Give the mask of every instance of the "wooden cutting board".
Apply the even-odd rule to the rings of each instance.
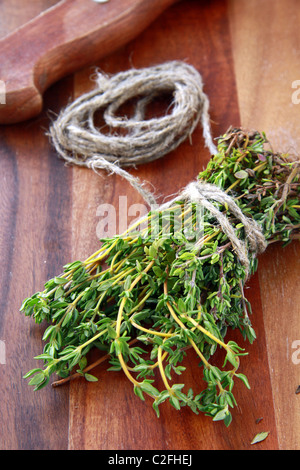
[[[285,248],[273,244],[260,259],[258,272],[248,283],[247,296],[252,304],[252,321],[257,334],[255,343],[247,348],[250,354],[242,360],[241,371],[248,376],[251,386],[250,392],[241,383],[235,386],[238,406],[233,413],[233,421],[229,428],[202,415],[194,415],[188,408],[178,412],[167,405],[161,408],[161,418],[157,419],[149,403],[141,402],[133,393],[131,385],[122,373],[106,372],[103,364],[92,372],[100,379],[96,384],[79,380],[58,388],[49,387],[34,393],[21,376],[36,365],[33,357],[42,351],[42,329],[18,313],[22,300],[41,288],[46,280],[60,272],[62,265],[75,259],[84,259],[97,249],[98,206],[103,203],[113,204],[118,214],[120,196],[128,195],[128,205],[142,201],[127,183],[115,176],[101,178],[88,170],[65,167],[54,151],[45,135],[52,117],[71,100],[93,87],[90,77],[92,70],[89,66],[71,74],[55,83],[45,92],[43,111],[35,118],[17,124],[1,126],[0,151],[1,164],[0,185],[0,255],[1,259],[0,282],[1,300],[0,339],[5,345],[5,364],[0,364],[1,416],[0,449],[68,450],[249,450],[300,449],[300,433],[299,396],[295,393],[300,381],[300,363],[299,342],[300,338],[299,243],[294,242]],[[171,6],[134,39],[94,64],[109,74],[133,67],[141,68],[174,59],[186,61],[196,67],[202,75],[211,106],[212,129],[215,137],[226,131],[229,125],[249,127],[265,131],[272,141],[274,149],[299,154],[300,140],[298,129],[300,105],[292,100],[294,80],[299,80],[300,50],[299,11],[296,0],[210,0],[184,0]],[[154,185],[157,192],[163,197],[178,190],[194,178],[207,162],[210,156],[203,146],[202,131],[199,127],[193,135],[192,144],[188,141],[162,159],[132,171]],[[3,0],[0,6],[0,36],[4,36],[56,2],[45,0],[23,2],[21,10],[17,0]],[[190,368],[184,380],[195,389],[200,378],[196,359],[188,355]],[[267,440],[251,446],[252,438],[261,431],[270,431]],[[240,341],[238,333],[233,332],[232,337]]]

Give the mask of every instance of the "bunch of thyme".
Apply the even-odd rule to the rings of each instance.
[[[252,343],[256,337],[249,316],[251,307],[244,294],[246,278],[245,266],[240,263],[230,241],[210,212],[203,211],[200,227],[197,218],[197,209],[193,203],[188,204],[178,201],[164,211],[149,213],[143,220],[123,234],[103,240],[99,250],[83,262],[76,261],[64,266],[63,274],[46,282],[44,290],[23,301],[21,310],[27,316],[32,316],[36,323],[48,322],[43,338],[46,343],[42,354],[35,358],[43,361],[43,367],[33,369],[25,375],[37,391],[45,386],[54,372],[64,380],[81,375],[88,380],[97,380],[89,372],[94,364],[87,364],[87,356],[92,347],[107,352],[97,363],[105,359],[111,364],[108,370],[117,371],[122,370],[133,385],[134,393],[144,401],[146,394],[153,398],[153,407],[159,417],[159,405],[167,400],[178,410],[183,406],[188,406],[196,413],[203,412],[214,420],[223,420],[227,427],[233,419],[230,410],[237,404],[232,390],[236,377],[249,388],[247,377],[239,371],[240,356],[247,354],[236,342],[224,339],[229,328],[238,328],[243,338]],[[244,214],[258,222],[268,244],[279,241],[286,245],[292,238],[299,238],[300,219],[299,204],[299,162],[290,161],[286,155],[276,154],[266,148],[267,140],[264,134],[247,132],[240,129],[231,129],[218,139],[218,152],[199,175],[199,179],[216,185],[232,195]],[[176,383],[175,377],[181,375],[186,368],[181,364],[189,347],[199,358],[205,387],[197,391],[185,389],[185,383]],[[245,237],[243,226],[226,208],[215,202],[218,207],[229,219],[241,239]],[[211,360],[219,347],[224,351],[224,364],[219,367]],[[249,254],[250,274],[257,270],[257,258]],[[165,389],[159,390],[155,385],[156,374],[160,375]]]

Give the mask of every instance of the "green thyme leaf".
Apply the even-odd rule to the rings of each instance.
[[[256,444],[263,441],[268,437],[269,433],[270,432],[261,432],[257,434],[256,435],[251,442],[252,446],[254,444]]]
[[[84,376],[85,379],[90,382],[97,382],[98,380],[98,378],[88,373],[85,373]]]

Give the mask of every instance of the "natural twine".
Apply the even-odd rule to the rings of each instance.
[[[84,94],[63,110],[50,128],[50,135],[57,152],[66,162],[90,168],[97,172],[104,169],[110,173],[115,173],[127,179],[150,205],[156,203],[153,195],[146,190],[143,183],[122,168],[150,162],[160,158],[177,147],[192,134],[201,119],[205,143],[211,154],[216,154],[216,149],[211,136],[209,113],[209,101],[203,90],[202,78],[195,68],[181,61],[172,61],[157,66],[140,69],[131,69],[109,77],[101,73],[97,74],[96,82],[98,86],[93,90]],[[172,112],[161,117],[145,119],[146,108],[153,99],[164,93],[173,93]],[[118,109],[132,98],[138,98],[134,116],[131,118],[116,116]],[[103,112],[103,119],[110,130],[110,134],[104,134],[94,123],[95,113],[100,110]]]
[[[153,161],[173,150],[192,134],[201,119],[205,144],[212,155],[217,152],[211,134],[209,114],[209,101],[203,90],[202,76],[191,66],[179,60],[143,69],[132,69],[109,77],[98,72],[96,81],[97,85],[96,89],[81,96],[60,113],[57,119],[50,128],[50,135],[57,152],[66,162],[93,169],[97,173],[103,169],[111,173],[115,173],[127,179],[151,207],[157,206],[154,196],[144,188],[144,183],[122,168]],[[238,258],[245,267],[247,277],[250,268],[248,251],[252,252],[253,256],[264,251],[266,244],[261,228],[254,220],[244,215],[232,197],[216,186],[208,183],[197,181],[189,184],[174,198],[158,207],[157,211],[162,211],[177,201],[195,202],[208,210],[216,219],[231,242]],[[165,92],[172,93],[174,98],[172,112],[164,116],[145,120],[146,106],[157,96]],[[234,228],[227,218],[210,200],[227,206],[234,216],[243,223],[246,237],[246,242],[238,238]],[[134,116],[130,118],[117,116],[116,113],[123,104],[135,97],[139,97]],[[104,134],[94,124],[95,112],[102,110],[105,123],[110,127],[110,134]],[[122,129],[122,134],[115,131]]]
[[[255,220],[246,216],[241,210],[233,198],[217,186],[213,184],[198,180],[188,184],[178,195],[166,203],[159,206],[158,211],[162,211],[168,208],[177,201],[190,202],[194,202],[208,210],[215,218],[219,223],[223,231],[231,242],[234,250],[240,262],[244,265],[247,279],[249,274],[250,264],[248,254],[249,250],[254,257],[258,254],[263,252],[266,248],[267,244],[261,228]],[[210,200],[215,201],[223,206],[227,206],[228,210],[243,224],[245,233],[245,241],[239,239],[233,226],[230,222],[228,217],[221,212]]]

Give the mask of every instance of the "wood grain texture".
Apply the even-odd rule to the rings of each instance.
[[[292,87],[293,82],[299,79],[300,53],[300,39],[299,28],[300,14],[297,1],[290,0],[283,2],[277,0],[273,2],[267,0],[247,2],[243,0],[230,2],[229,11],[233,50],[241,123],[245,127],[260,129],[265,131],[274,149],[283,152],[288,152],[299,157],[300,151],[299,126],[300,104],[293,103],[292,96],[296,89]],[[262,256],[258,272],[260,284],[269,360],[279,443],[281,449],[300,449],[300,427],[299,396],[295,392],[300,382],[299,361],[293,361],[293,354],[300,338],[300,299],[299,295],[300,275],[299,265],[300,247],[297,241],[285,248],[274,245]]]
[[[122,373],[107,372],[105,363],[93,371],[100,381],[91,384],[80,379],[60,388],[46,388],[35,394],[22,378],[23,374],[34,366],[33,356],[40,353],[42,329],[20,315],[19,308],[23,299],[39,289],[48,278],[59,273],[63,264],[75,259],[84,259],[98,248],[99,205],[107,202],[115,207],[117,216],[122,209],[119,196],[127,196],[127,205],[143,202],[128,184],[116,176],[99,176],[88,170],[64,166],[55,154],[45,135],[50,117],[69,101],[94,87],[89,77],[94,69],[86,68],[52,86],[45,95],[45,110],[39,117],[21,124],[1,127],[0,156],[2,168],[0,176],[0,254],[1,258],[0,283],[1,298],[0,339],[6,342],[6,365],[0,364],[1,414],[0,449],[194,450],[299,449],[299,395],[294,394],[299,381],[299,366],[292,362],[293,342],[299,339],[299,246],[293,243],[284,249],[274,245],[260,258],[259,271],[248,283],[247,294],[253,309],[252,321],[258,338],[248,349],[250,355],[242,359],[241,371],[248,376],[251,386],[250,392],[241,383],[235,385],[238,407],[234,410],[232,423],[229,428],[204,416],[197,416],[188,409],[177,412],[166,403],[161,409],[161,418],[157,419],[149,402],[143,403],[133,393],[132,386]],[[291,82],[297,78],[295,59],[299,57],[299,34],[294,16],[296,1],[270,0],[247,2],[243,0],[184,0],[169,8],[138,37],[94,64],[107,73],[115,73],[132,67],[141,68],[173,59],[185,60],[196,67],[203,76],[206,92],[210,98],[213,135],[217,137],[231,125],[242,125],[269,131],[276,137],[283,136],[298,150],[297,120],[300,108],[290,103]],[[199,127],[192,136],[192,145],[186,141],[178,149],[161,159],[131,171],[154,186],[161,199],[183,187],[206,165],[209,155],[203,144],[202,131]],[[4,0],[0,6],[0,33],[4,35],[54,3],[50,1],[24,2],[23,11],[12,9],[19,2]],[[201,376],[195,356],[188,354],[186,384],[197,389]],[[250,443],[255,434],[265,430],[270,431],[268,438],[254,447]],[[231,338],[240,341],[240,334],[232,331]],[[292,29],[284,28],[284,19],[288,19]],[[272,33],[269,38],[266,23],[270,25]],[[282,140],[275,140],[274,146],[280,146]],[[284,66],[277,67],[282,57]],[[97,359],[98,353],[93,351],[92,357]]]
[[[48,145],[47,137],[42,136],[41,127],[48,124],[48,120],[41,120],[26,127],[11,127],[1,130],[1,162],[2,166],[1,179],[1,234],[0,239],[1,261],[1,338],[4,338],[6,350],[6,365],[0,368],[1,380],[2,412],[1,427],[1,445],[5,448],[34,449],[66,446],[67,430],[67,417],[65,410],[68,406],[67,389],[58,395],[47,390],[39,396],[32,395],[24,386],[22,377],[34,364],[33,357],[38,354],[42,346],[41,339],[43,328],[35,326],[20,315],[19,309],[23,299],[31,292],[38,290],[46,277],[54,275],[68,257],[69,236],[68,236],[70,196],[67,184],[69,177],[60,166]],[[62,408],[61,425],[56,429],[57,414]]]
[[[35,120],[22,125],[9,126],[0,128],[1,138],[0,152],[1,164],[0,187],[1,193],[0,214],[0,249],[1,265],[0,276],[1,294],[0,337],[5,343],[5,365],[0,365],[1,410],[0,439],[1,449],[14,450],[66,448],[68,433],[68,390],[63,390],[58,394],[50,390],[45,390],[40,396],[34,395],[25,387],[22,377],[34,364],[33,357],[40,353],[42,328],[34,325],[21,316],[19,309],[24,297],[40,288],[46,277],[53,276],[69,256],[68,232],[70,209],[70,194],[68,188],[69,177],[56,158],[44,134],[49,122],[48,116],[44,115]],[[5,12],[10,20],[8,27],[17,27],[19,22],[26,21],[40,11],[48,6],[50,2],[37,2],[35,12],[32,6],[23,16],[21,11],[13,17],[9,10],[18,3],[1,5],[1,32],[5,30]],[[65,102],[60,97],[61,91],[63,96],[70,85],[67,81],[58,85],[54,93],[46,95],[47,107],[53,102],[58,108]],[[58,427],[56,420],[60,415]]]

